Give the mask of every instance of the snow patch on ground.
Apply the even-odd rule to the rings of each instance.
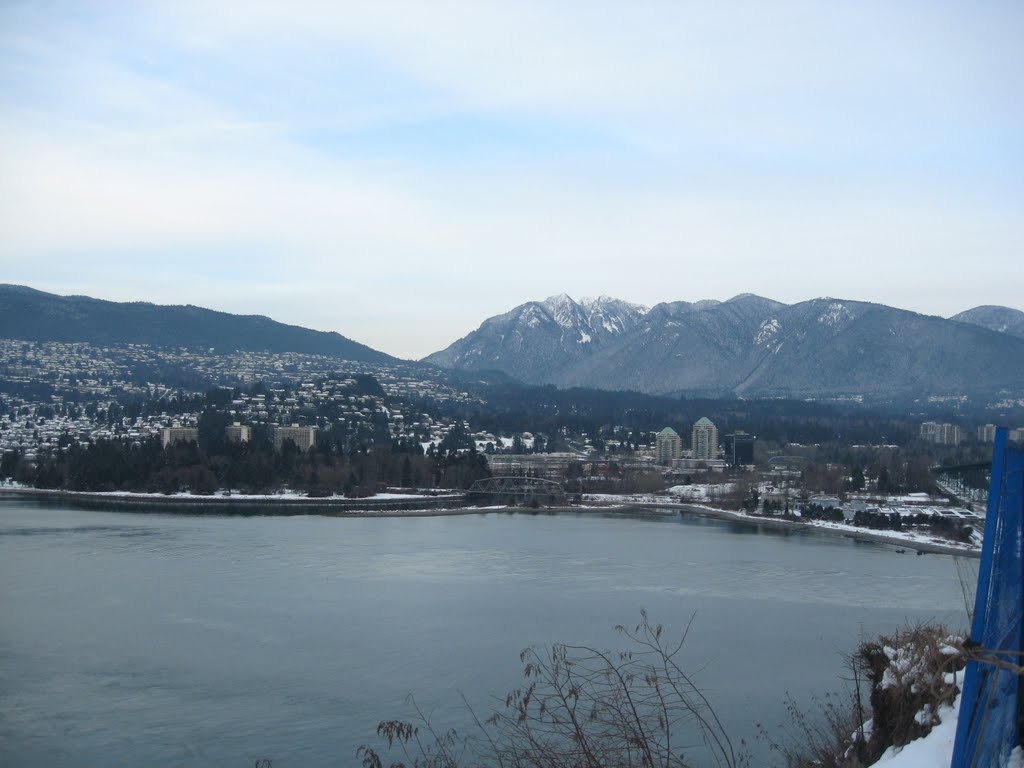
[[[84,496],[102,498],[140,498],[163,499],[168,498],[206,500],[213,498],[230,498],[240,501],[250,501],[293,499],[304,499],[308,498],[306,493],[285,489],[272,494],[243,494],[235,489],[228,492],[222,490],[212,494],[201,495],[185,491],[181,491],[168,494],[155,492],[111,491],[77,491],[65,492],[73,496]]]
[[[868,533],[878,537],[911,543],[923,543],[930,544],[967,551],[975,551],[980,550],[980,541],[972,544],[967,544],[949,539],[940,538],[927,533],[911,531],[896,531],[864,528],[845,524],[816,520],[800,523],[808,525],[842,531]]]
[[[835,302],[828,305],[824,313],[818,318],[818,322],[828,326],[837,326],[853,318],[853,313],[841,303]]]
[[[927,736],[912,742],[901,748],[890,747],[874,765],[889,768],[937,768],[943,766],[949,766],[951,762],[961,696],[958,696],[953,705],[940,707],[938,714],[941,722],[933,728]]]
[[[424,498],[424,493],[396,492],[378,492],[371,498],[375,500],[415,500]],[[456,495],[460,493],[459,491],[442,492],[438,495]]]
[[[668,489],[669,494],[685,501],[709,501],[717,498],[721,498],[735,491],[736,483],[723,483],[721,484],[695,484],[674,486]]]
[[[777,319],[773,318],[763,322],[755,339],[755,344],[760,345],[768,344],[781,330],[781,325]]]
[[[652,494],[614,494],[597,493],[593,494],[582,494],[583,501],[587,501],[605,503],[628,504],[632,503],[647,504],[657,504],[666,502],[665,497]]]
[[[71,491],[61,492],[69,496],[94,498],[125,499],[185,499],[203,502],[214,500],[230,500],[238,503],[267,501],[300,500],[308,501],[312,498],[317,501],[347,498],[342,494],[335,494],[319,497],[310,497],[307,493],[288,489],[270,494],[245,494],[233,489],[229,491],[222,490],[212,494],[194,494],[187,491],[181,491],[169,494],[153,492],[113,491]],[[398,491],[379,492],[366,500],[414,501],[437,498],[461,497],[463,491],[447,489],[425,489],[420,492]],[[39,490],[26,486],[10,484],[3,486],[9,488],[18,488],[28,491]]]
[[[859,527],[849,524],[816,520],[786,519],[779,516],[767,517],[716,507],[708,503],[715,501],[710,496],[715,492],[725,494],[728,483],[714,485],[695,484],[688,486],[674,486],[668,490],[668,495],[660,494],[584,494],[583,499],[590,502],[626,504],[689,504],[720,516],[728,516],[756,523],[769,522],[775,524],[814,527],[873,538],[890,540],[894,543],[924,544],[942,547],[951,550],[962,550],[966,552],[978,552],[981,547],[980,537],[976,537],[970,544],[942,538],[923,532],[882,530]],[[706,498],[697,498],[702,494]]]

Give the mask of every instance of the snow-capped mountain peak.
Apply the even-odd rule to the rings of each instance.
[[[603,310],[610,308],[625,308],[639,314],[646,314],[650,308],[644,305],[629,302],[602,294],[596,298],[590,297],[584,297],[580,299],[578,303],[592,311]]]
[[[440,366],[468,370],[500,370],[527,383],[637,390],[659,394],[726,392],[744,396],[810,397],[859,395],[888,399],[950,393],[985,395],[1019,391],[1024,377],[1024,341],[1011,335],[1014,311],[986,306],[957,316],[955,322],[876,304],[825,297],[789,305],[748,293],[722,302],[667,302],[650,309],[605,296],[575,300],[563,294],[527,303],[485,321],[479,329],[427,359]],[[996,333],[966,326],[970,322],[1001,331]],[[986,370],[986,379],[980,383],[976,371]]]

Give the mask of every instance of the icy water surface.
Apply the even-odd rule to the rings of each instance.
[[[518,652],[529,645],[563,641],[615,648],[614,624],[636,622],[641,607],[671,630],[681,630],[696,611],[684,653],[735,739],[753,740],[758,722],[775,729],[785,720],[784,692],[802,700],[838,688],[842,653],[852,649],[861,633],[888,632],[905,622],[938,619],[959,627],[967,621],[954,561],[949,556],[897,554],[893,546],[807,532],[780,531],[677,515],[517,514],[416,518],[254,517],[86,511],[28,501],[0,499],[0,766],[251,766],[258,756],[272,757],[274,768],[359,765],[354,750],[373,739],[378,720],[410,714],[406,699],[411,692],[439,725],[465,727],[459,692],[484,710],[522,679]],[[754,742],[755,766],[769,763],[762,744]]]

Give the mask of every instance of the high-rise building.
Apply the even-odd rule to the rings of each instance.
[[[656,435],[656,459],[659,464],[670,464],[681,457],[682,445],[681,438],[677,432],[670,427],[666,427]]]
[[[313,426],[299,426],[297,423],[290,426],[275,426],[273,430],[273,438],[275,447],[279,449],[283,446],[285,441],[289,440],[293,441],[298,449],[302,451],[308,451],[315,443],[316,439],[317,427]]]
[[[162,447],[166,448],[170,445],[180,442],[198,441],[198,436],[199,432],[197,427],[186,427],[179,426],[175,427],[166,427],[161,430]]]
[[[958,444],[962,441],[961,428],[957,425],[946,423],[942,425],[941,438],[940,443],[947,445],[954,445]]]
[[[925,440],[935,443],[949,445],[955,445],[961,442],[962,438],[960,426],[948,423],[925,422],[920,425],[920,437]]]
[[[982,442],[995,442],[996,425],[992,424],[985,424],[985,425],[977,428],[977,439]]]
[[[227,440],[234,442],[245,443],[250,441],[251,437],[251,427],[237,422],[225,427],[225,436]]]
[[[702,417],[693,425],[691,439],[693,459],[708,460],[717,458],[718,448],[718,431],[715,425],[707,417]]]
[[[733,433],[726,435],[724,439],[725,447],[725,457],[730,465],[735,466],[751,465],[754,463],[753,450],[755,437],[742,430],[737,430]]]

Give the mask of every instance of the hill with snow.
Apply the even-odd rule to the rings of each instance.
[[[965,311],[953,316],[951,320],[973,324],[999,332],[1019,337],[1024,338],[1024,312],[1003,306],[983,305]]]
[[[924,315],[879,304],[824,298],[789,305],[747,293],[723,302],[669,302],[647,308],[607,297],[577,302],[564,294],[528,303],[485,321],[477,330],[424,360],[442,367],[464,371],[499,370],[526,383],[636,390],[651,394],[811,398],[912,399],[957,396],[983,398],[1024,396],[1024,339],[967,322]]]

